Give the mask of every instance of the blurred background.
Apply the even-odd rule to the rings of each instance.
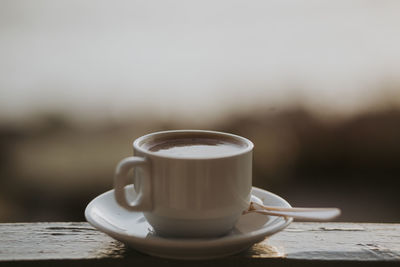
[[[113,171],[118,161],[132,153],[131,143],[136,138],[152,131],[193,128],[217,130],[243,135],[255,143],[253,184],[278,194],[295,206],[337,206],[344,212],[339,221],[374,222],[400,222],[398,182],[400,175],[400,18],[398,1],[248,1],[226,0],[202,1],[166,0],[104,1],[0,0],[0,222],[55,221],[84,221],[83,211],[90,199],[112,188]]]

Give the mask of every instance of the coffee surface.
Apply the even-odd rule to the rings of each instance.
[[[189,157],[201,158],[204,157],[227,156],[236,153],[246,147],[245,145],[238,143],[231,142],[224,140],[215,139],[209,138],[180,138],[178,139],[174,139],[164,140],[153,144],[148,147],[148,150],[154,153],[166,156]]]

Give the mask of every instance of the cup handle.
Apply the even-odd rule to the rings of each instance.
[[[151,186],[149,162],[146,158],[132,156],[134,157],[128,157],[120,161],[117,166],[115,171],[114,182],[114,193],[117,203],[126,209],[133,211],[149,211],[152,209],[151,190]],[[132,201],[128,201],[125,190],[125,186],[129,184],[128,171],[133,168],[141,168],[144,172],[137,197]]]

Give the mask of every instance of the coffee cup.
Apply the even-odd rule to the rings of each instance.
[[[244,210],[248,208],[250,203],[252,182],[252,159],[253,143],[246,138],[231,134],[213,131],[195,130],[177,130],[152,133],[138,138],[133,143],[134,156],[123,159],[116,167],[114,182],[115,199],[119,205],[131,211],[141,211],[158,235],[171,237],[216,237],[224,235],[231,231]],[[128,185],[133,182],[137,197],[132,201]],[[128,174],[132,168],[134,172],[132,182]]]

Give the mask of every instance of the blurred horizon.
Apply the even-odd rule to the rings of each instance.
[[[1,0],[0,5],[0,119],[8,121],[23,120],[31,115],[56,112],[74,118],[88,121],[127,118],[149,114],[156,117],[207,120],[254,108],[289,109],[297,105],[308,109],[321,116],[344,116],[356,114],[377,106],[400,106],[400,62],[398,26],[400,21],[397,11],[400,7],[399,1],[368,2],[364,1],[255,1],[250,4],[243,1],[205,1],[194,3],[179,0],[159,1],[120,1],[111,5],[104,1],[59,1],[41,0],[33,2],[22,0],[13,1]]]

